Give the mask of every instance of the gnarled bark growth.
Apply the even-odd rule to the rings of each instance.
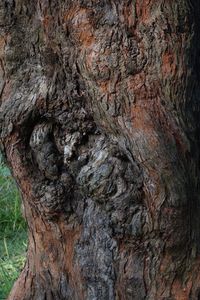
[[[0,104],[1,148],[19,186],[23,199],[24,213],[29,229],[29,245],[26,265],[9,296],[9,300],[104,299],[153,299],[161,300],[200,299],[200,262],[199,247],[200,243],[199,138],[199,61],[200,45],[199,23],[200,9],[199,1],[181,0],[164,1],[160,0],[103,0],[99,1],[85,0],[65,1],[45,0],[3,0],[0,4]]]

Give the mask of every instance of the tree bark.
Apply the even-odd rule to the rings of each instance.
[[[174,300],[200,299],[200,205],[199,158],[200,140],[199,136],[200,86],[199,60],[200,48],[200,5],[198,1],[184,0],[165,1],[161,0],[97,0],[50,0],[1,0],[0,7],[0,119],[1,148],[17,182],[22,195],[24,215],[28,224],[29,244],[26,264],[8,299],[13,300],[54,300],[58,299],[89,300],[125,299]]]

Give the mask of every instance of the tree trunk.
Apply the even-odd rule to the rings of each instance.
[[[182,0],[165,1],[161,0],[73,0],[2,0],[0,4],[0,114],[1,148],[19,186],[22,195],[24,215],[28,223],[29,243],[26,265],[9,296],[9,300],[54,300],[59,299],[86,300],[143,300],[175,300],[200,299],[200,205],[199,158],[200,140],[199,136],[200,86],[199,60],[200,48],[200,1]]]

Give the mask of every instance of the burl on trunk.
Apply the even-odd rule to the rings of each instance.
[[[62,299],[83,300],[143,300],[175,300],[200,299],[200,185],[199,178],[200,121],[200,62],[200,2],[187,0],[73,0],[0,0],[0,119],[1,149],[22,193],[24,215],[28,223],[29,243],[26,265],[9,296],[9,300],[58,300]]]

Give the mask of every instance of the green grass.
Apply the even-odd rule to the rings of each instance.
[[[27,234],[26,225],[21,213],[20,197],[15,183],[7,167],[4,165],[0,155],[0,300],[6,299],[12,287],[14,282],[17,278],[20,272],[24,265],[27,245]]]

